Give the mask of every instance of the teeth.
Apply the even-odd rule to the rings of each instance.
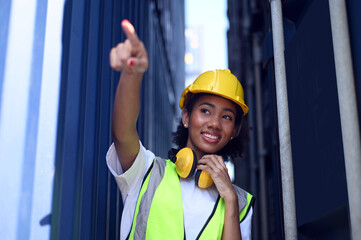
[[[204,134],[204,136],[205,136],[212,139],[218,139],[218,137],[213,135],[208,134]]]

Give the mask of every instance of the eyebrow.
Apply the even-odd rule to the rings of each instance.
[[[205,105],[209,106],[213,108],[215,108],[215,105],[211,103],[207,102],[203,102],[198,105],[200,106]],[[228,108],[225,108],[222,110],[232,112],[235,116],[235,113],[232,109]]]

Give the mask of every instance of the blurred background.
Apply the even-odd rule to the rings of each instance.
[[[105,155],[112,141],[110,131],[112,106],[119,75],[109,68],[109,49],[125,39],[120,27],[121,20],[125,18],[131,21],[148,50],[150,65],[144,77],[141,93],[141,111],[137,125],[140,138],[145,146],[160,156],[165,157],[172,146],[171,135],[180,119],[179,98],[183,88],[205,70],[230,68],[243,84],[247,105],[251,108],[247,117],[250,128],[250,139],[246,156],[237,160],[235,165],[229,167],[233,182],[256,196],[253,221],[253,239],[285,239],[285,230],[280,155],[276,93],[270,1],[266,0],[90,0],[0,0],[0,192],[0,234],[2,239],[119,239],[119,228],[123,205],[119,191],[106,165]],[[297,239],[351,239],[350,212],[337,87],[329,4],[328,0],[284,0],[282,4],[287,86],[294,181]],[[346,6],[356,97],[357,118],[361,111],[361,30],[359,26],[361,2],[357,0],[347,0]],[[361,229],[360,221],[355,227]]]

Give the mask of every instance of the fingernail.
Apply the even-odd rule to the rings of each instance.
[[[132,60],[129,61],[129,66],[133,66],[134,65],[134,61]]]
[[[123,19],[122,22],[125,23],[130,23],[128,19]]]

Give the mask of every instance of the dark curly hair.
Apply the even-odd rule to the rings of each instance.
[[[243,113],[241,107],[234,103],[237,109],[235,124],[237,127],[241,125],[241,128],[238,135],[235,138],[228,142],[226,146],[217,153],[217,154],[222,156],[226,159],[231,158],[232,162],[237,156],[244,157],[246,145],[249,139],[249,134],[248,136],[249,128],[248,123],[246,118]],[[181,118],[176,131],[177,132],[173,132],[173,143],[177,145],[179,150],[185,147],[188,139],[188,129],[183,126],[182,120]],[[213,95],[206,93],[197,93],[195,94],[191,93],[187,93],[190,95],[186,97],[187,101],[184,107],[190,115],[194,107],[195,102],[201,97],[205,95]]]

